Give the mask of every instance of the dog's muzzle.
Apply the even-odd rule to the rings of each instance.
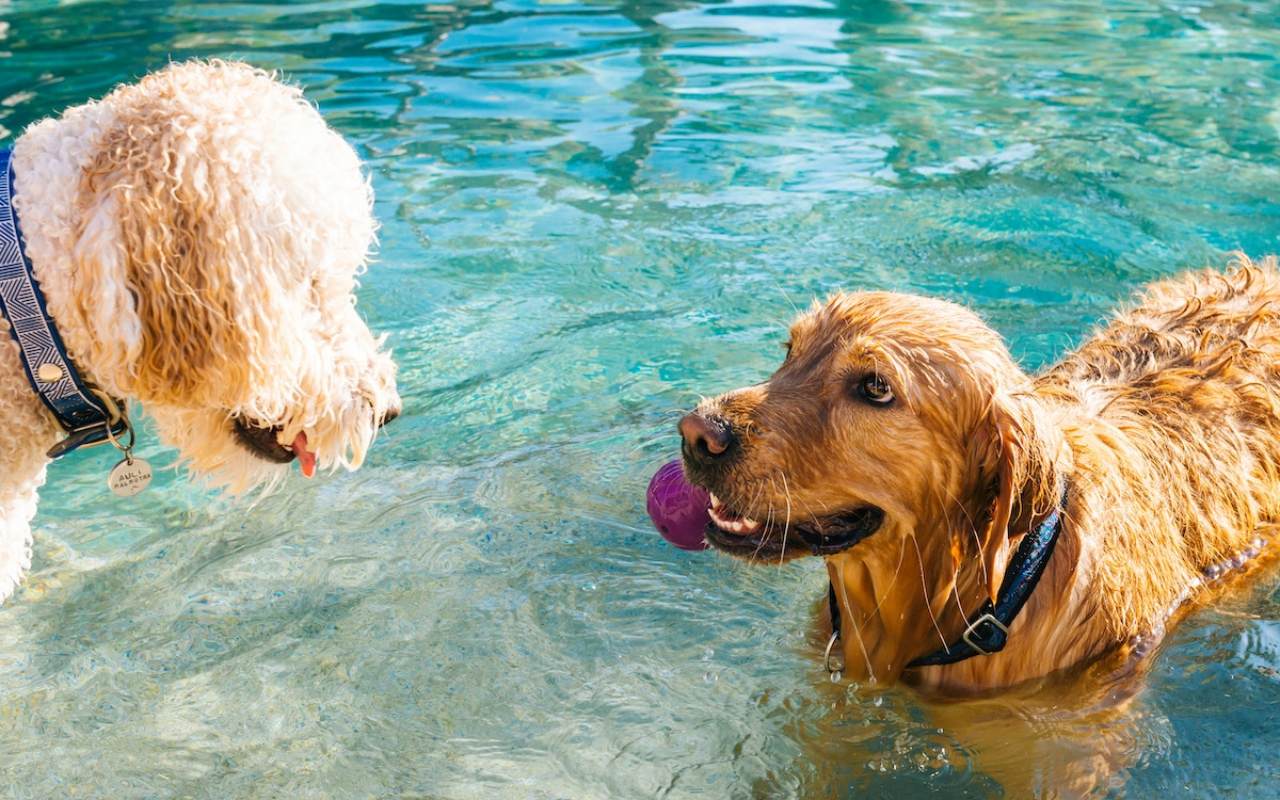
[[[290,463],[298,457],[298,448],[286,446],[280,443],[279,437],[284,428],[280,426],[273,426],[248,420],[242,417],[232,417],[233,432],[238,442],[251,453],[267,462],[283,464]],[[401,409],[398,404],[387,409],[379,423],[379,427],[387,425],[400,415]]]
[[[284,464],[292,462],[297,456],[293,449],[286,447],[279,443],[278,438],[282,428],[276,427],[254,425],[238,417],[232,420],[234,433],[239,443],[250,452],[267,462]]]
[[[825,519],[818,522],[797,527],[796,532],[815,555],[823,556],[832,555],[850,548],[876,532],[883,522],[884,512],[877,507],[869,506]]]
[[[729,554],[745,558],[796,557],[806,555],[829,556],[851,548],[877,531],[883,523],[885,513],[877,507],[869,506],[818,520],[801,523],[780,522],[775,518],[765,524],[739,517],[713,504],[712,519],[706,528],[705,540],[714,547]]]

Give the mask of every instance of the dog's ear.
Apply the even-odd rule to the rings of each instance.
[[[248,214],[237,212],[238,199],[220,165],[203,153],[198,141],[165,118],[149,118],[145,109],[122,108],[114,125],[104,133],[96,159],[83,174],[81,190],[85,221],[76,254],[80,285],[76,299],[82,315],[93,322],[99,337],[119,340],[99,344],[120,349],[102,358],[122,365],[110,379],[115,389],[144,401],[180,404],[201,396],[210,405],[232,406],[232,394],[249,376],[226,373],[246,362],[247,332],[256,329],[241,318],[255,303],[238,277],[241,260],[269,254],[251,252],[252,235],[241,227]],[[112,308],[113,320],[96,320],[104,303]]]
[[[996,602],[1010,548],[1010,534],[1009,527],[1015,499],[1018,464],[1016,424],[1007,413],[995,411],[990,422],[990,446],[994,446],[996,489],[994,500],[990,508],[989,521],[981,539],[983,565],[991,601]]]
[[[1034,507],[1048,482],[1049,460],[1029,399],[1020,400],[1010,396],[996,396],[971,439],[973,450],[971,459],[979,478],[975,496],[978,500],[976,520],[985,520],[985,527],[980,534],[980,557],[991,602],[996,602],[1009,558],[1012,538],[1024,532],[1023,526],[1030,523]]]

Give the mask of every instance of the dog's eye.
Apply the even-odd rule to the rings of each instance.
[[[857,386],[857,391],[860,397],[875,405],[888,405],[895,399],[892,389],[884,379],[875,374],[870,374],[861,379]]]

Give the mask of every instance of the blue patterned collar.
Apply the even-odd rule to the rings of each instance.
[[[17,213],[12,204],[13,170],[10,150],[0,150],[0,314],[7,318],[10,333],[19,345],[24,371],[31,386],[68,435],[47,452],[50,458],[55,458],[80,447],[104,442],[125,432],[128,425],[119,402],[89,388],[77,371],[49,313],[30,261],[24,251]]]

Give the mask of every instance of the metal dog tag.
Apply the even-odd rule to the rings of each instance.
[[[110,471],[107,483],[115,495],[122,497],[130,497],[136,495],[147,487],[152,479],[152,467],[146,460],[126,455],[126,458],[117,463]]]

